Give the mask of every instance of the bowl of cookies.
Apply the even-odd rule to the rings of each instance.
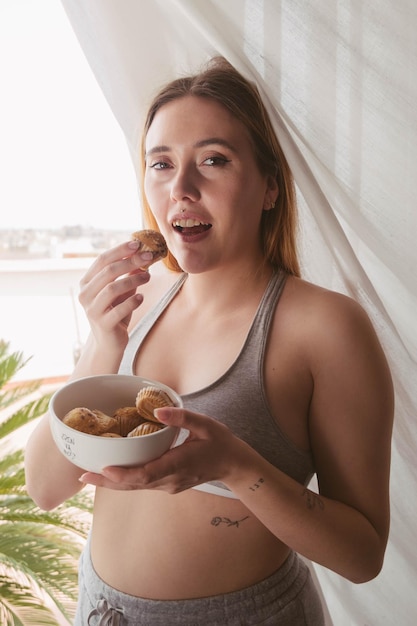
[[[166,406],[183,407],[181,397],[171,388],[157,381],[134,376],[116,374],[110,375],[91,376],[72,381],[56,391],[51,398],[49,408],[51,429],[54,441],[61,453],[74,464],[84,470],[99,473],[106,466],[116,466],[130,467],[146,463],[157,458],[170,449],[175,443],[179,429],[161,424],[154,414],[154,409]]]

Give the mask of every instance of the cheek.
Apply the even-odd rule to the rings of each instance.
[[[153,187],[150,181],[148,176],[145,174],[144,181],[144,192],[148,202],[151,202],[151,199],[153,195]]]
[[[150,178],[145,176],[144,183],[144,190],[145,196],[152,211],[156,216],[161,210],[163,205],[162,202],[162,190],[160,185],[155,185]]]

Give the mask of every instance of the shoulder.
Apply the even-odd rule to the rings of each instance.
[[[353,299],[341,293],[329,290],[295,277],[289,277],[282,296],[282,302],[277,309],[277,316],[282,314],[283,322],[292,327],[299,337],[316,349],[318,341],[324,345],[345,340],[352,340],[356,336],[359,340],[365,333],[375,337],[375,332],[368,315],[361,305]]]
[[[353,299],[341,293],[327,289],[297,277],[290,276],[287,280],[284,293],[289,305],[295,307],[301,314],[301,309],[300,304],[303,303],[303,308],[307,307],[308,312],[315,315],[322,314],[331,314],[336,309],[340,311],[346,311],[346,313],[363,311],[362,307]]]
[[[292,327],[287,319],[287,326],[292,333],[293,342],[311,376],[313,391],[310,404],[310,428],[316,449],[323,451],[317,441],[317,433],[332,432],[338,440],[346,442],[352,429],[364,437],[366,423],[371,434],[368,441],[379,439],[375,433],[388,435],[392,423],[394,396],[391,374],[386,356],[369,316],[360,304],[348,296],[327,290],[297,279],[290,279],[283,296],[287,298],[283,308],[284,315],[293,318]]]
[[[391,380],[387,360],[374,327],[367,313],[361,305],[346,295],[329,290],[296,278],[289,277],[282,296],[282,300],[276,310],[274,324],[274,349],[278,355],[280,345],[284,342],[288,350],[297,355],[299,362],[311,376],[316,393],[321,389],[328,389],[328,385],[344,385],[352,391],[355,385],[361,386],[366,381],[371,385],[391,387]]]

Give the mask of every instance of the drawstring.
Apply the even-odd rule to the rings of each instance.
[[[99,623],[98,621],[97,626],[122,626],[121,617],[122,619],[122,610],[113,607],[108,603],[106,599],[102,598],[97,603],[96,608],[91,611],[88,617],[88,626],[90,626],[90,619],[95,616],[99,616],[100,618]]]

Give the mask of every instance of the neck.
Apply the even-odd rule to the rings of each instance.
[[[272,270],[268,264],[256,267],[241,267],[228,270],[223,269],[210,271],[199,274],[189,274],[187,280],[182,289],[183,297],[190,308],[200,311],[204,311],[211,315],[216,314],[216,311],[223,311],[235,308],[249,302],[253,299],[259,300],[262,295],[271,276]]]

